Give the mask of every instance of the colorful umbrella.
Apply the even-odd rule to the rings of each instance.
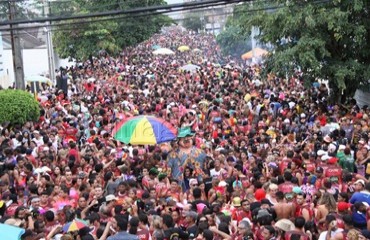
[[[242,55],[241,58],[244,60],[250,59],[254,57],[262,57],[264,55],[268,54],[268,51],[265,50],[257,47],[250,51]]]
[[[70,222],[63,226],[63,231],[66,232],[70,232],[77,231],[85,227],[89,226],[88,223],[80,219],[76,219],[78,218],[75,219],[71,222]]]
[[[152,48],[154,50],[160,49],[162,47],[158,45],[153,45]]]
[[[184,71],[188,71],[193,72],[198,70],[199,68],[200,70],[200,67],[196,65],[192,64],[189,64],[182,66],[180,69]]]
[[[160,48],[156,50],[152,53],[155,55],[171,55],[175,54],[173,51],[167,48]]]
[[[190,50],[189,46],[183,45],[179,47],[178,46],[178,50],[181,52],[188,51]]]
[[[113,137],[118,140],[127,144],[138,145],[152,145],[171,141],[177,138],[177,129],[168,122],[160,118],[149,116],[142,115],[126,119],[117,124],[112,133]]]
[[[29,76],[25,77],[25,81],[28,82],[39,82],[44,83],[51,84],[51,83],[50,79],[43,76],[37,75],[31,75],[33,76]]]

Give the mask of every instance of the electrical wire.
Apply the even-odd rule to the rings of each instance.
[[[37,28],[48,27],[61,26],[75,24],[83,24],[102,21],[106,21],[123,19],[132,17],[156,15],[179,11],[190,10],[202,8],[204,8],[204,6],[193,6],[188,8],[182,9],[169,9],[159,12],[149,12],[134,14],[130,14],[117,17],[117,16],[95,19],[77,22],[66,22],[50,24],[39,25],[25,26],[18,26],[6,28],[1,28],[0,31],[22,30],[27,29]],[[220,1],[220,3],[205,6],[208,7],[213,7],[223,5],[225,5],[224,1]],[[229,0],[227,4],[242,2],[246,1],[244,0]]]
[[[55,32],[62,31],[62,32],[66,32],[78,29],[78,26],[73,26],[75,27],[69,27],[63,28],[57,27],[59,28],[52,28],[47,31]],[[36,30],[29,31],[22,33],[21,33],[18,31],[15,35],[21,36],[23,35],[27,35],[31,33],[37,33],[41,31],[40,29],[36,29]],[[225,13],[221,14],[216,14],[206,15],[205,17],[227,16],[231,16],[233,14],[231,13]],[[188,19],[192,19],[192,17],[184,17],[176,19],[172,20],[175,22],[179,22]],[[11,36],[11,34],[9,33],[3,33],[2,36]],[[137,17],[144,17],[149,15],[141,15],[139,16],[134,16]],[[122,18],[115,18],[118,20],[124,18],[120,17]],[[109,21],[113,21],[115,19],[109,19]],[[84,24],[86,24],[84,23],[79,23],[79,25]],[[91,22],[86,23],[87,25],[89,23]],[[25,30],[21,30],[19,31],[23,31]],[[70,25],[69,23],[68,25]],[[7,31],[9,31],[8,29]]]
[[[70,25],[72,23],[70,22],[63,22],[61,23],[48,24],[42,25],[22,26],[17,26],[15,27],[13,26],[9,28],[4,28],[0,29],[0,31],[20,30],[36,28],[47,27]],[[165,11],[157,12],[150,12],[147,14],[143,14],[146,16],[151,15],[155,15],[173,12],[182,11],[186,11],[195,9],[206,8],[222,5],[226,4],[221,1],[220,3],[209,5],[203,6],[196,6],[184,8],[180,10],[181,9],[169,9]],[[101,19],[84,20],[80,20],[80,22],[75,21],[73,24],[85,24],[89,22],[94,22],[105,21],[121,19],[128,18],[132,16],[138,16],[137,14],[133,14],[131,15],[126,15],[118,17],[114,16]],[[232,0],[227,3],[227,4],[231,4],[236,3],[243,2],[243,0]]]
[[[39,23],[48,22],[60,21],[67,20],[81,19],[99,17],[113,16],[118,15],[128,14],[132,14],[144,12],[154,12],[163,10],[163,11],[168,9],[179,10],[178,8],[183,8],[195,6],[204,6],[221,3],[227,4],[235,1],[231,0],[227,1],[219,0],[208,0],[200,2],[192,2],[177,4],[161,5],[145,7],[141,7],[132,9],[124,10],[118,10],[95,13],[83,14],[73,16],[59,17],[54,17],[34,19],[24,20],[13,20],[15,21],[9,20],[0,22],[0,26],[19,24]],[[242,2],[251,1],[253,0],[239,0],[236,2]]]
[[[153,15],[169,13],[173,12],[172,10],[168,10],[168,11],[155,14],[152,13],[148,14],[144,14],[132,16],[123,16],[112,18],[100,19],[96,19],[88,21],[58,24],[50,25],[40,25],[32,26],[33,29],[34,28],[38,28],[38,29],[32,31],[28,31],[24,33],[15,33],[21,36],[21,35],[25,35],[28,33],[36,33],[40,32],[40,28],[45,27],[51,27],[48,31],[68,31],[75,30],[79,27],[75,25],[86,24],[97,22],[111,21],[118,20],[135,17],[143,17]],[[259,8],[244,10],[238,10],[244,12],[242,13],[247,13],[261,11],[276,10],[278,9],[287,7],[288,6],[284,6],[280,5],[281,6],[269,7]],[[213,14],[209,14],[204,17],[207,17],[222,16],[234,14],[234,15],[238,12],[232,12],[234,13]],[[182,17],[184,18],[179,18],[173,21],[177,22],[188,19],[190,19],[193,17]],[[72,24],[74,25],[73,27],[65,28],[61,28],[61,27],[66,25],[70,26]],[[0,31],[9,31],[12,29],[0,29]],[[325,3],[327,1],[320,1],[315,4]],[[9,36],[12,34],[1,34],[4,36]],[[18,29],[23,31],[23,26],[22,29]],[[208,9],[207,10],[203,10],[203,11],[207,11]],[[52,29],[54,28],[53,27],[58,27],[56,28]]]

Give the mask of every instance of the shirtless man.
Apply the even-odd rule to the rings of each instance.
[[[280,191],[276,193],[276,198],[277,202],[273,207],[275,210],[277,216],[277,220],[282,219],[290,219],[294,218],[295,208],[294,210],[294,205],[290,203],[286,203],[284,200],[284,196],[283,192]]]

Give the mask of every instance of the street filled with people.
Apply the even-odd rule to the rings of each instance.
[[[119,56],[111,56],[103,51],[82,63],[60,69],[58,73],[58,87],[46,86],[37,93],[42,112],[39,121],[20,125],[2,124],[0,140],[0,190],[1,198],[0,207],[1,223],[23,229],[20,239],[74,239],[125,240],[229,239],[248,240],[284,239],[289,240],[370,239],[370,129],[369,110],[367,106],[358,106],[353,99],[343,104],[330,101],[330,90],[326,84],[318,81],[308,86],[298,70],[292,77],[280,78],[272,72],[265,76],[263,63],[250,63],[222,54],[213,34],[190,32],[178,27],[169,27],[137,46],[124,49]],[[149,129],[142,121],[160,121],[162,129]],[[173,138],[157,135],[165,132],[175,133]],[[132,119],[139,119],[135,123],[125,124]],[[164,48],[173,52],[157,52]],[[128,142],[121,140],[122,135]]]

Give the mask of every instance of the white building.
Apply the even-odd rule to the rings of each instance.
[[[28,32],[26,31],[21,31],[20,33],[23,62],[24,76],[38,75],[42,74],[47,76],[49,74],[48,53],[46,45],[46,34],[40,27],[39,31],[32,30]],[[13,85],[15,80],[14,77],[14,71],[12,51],[11,44],[11,37],[9,32],[4,32],[0,38],[0,70],[0,85],[4,88],[6,88]],[[68,60],[60,59],[55,55],[55,67],[56,69],[62,66],[70,66],[74,63],[69,63]]]

